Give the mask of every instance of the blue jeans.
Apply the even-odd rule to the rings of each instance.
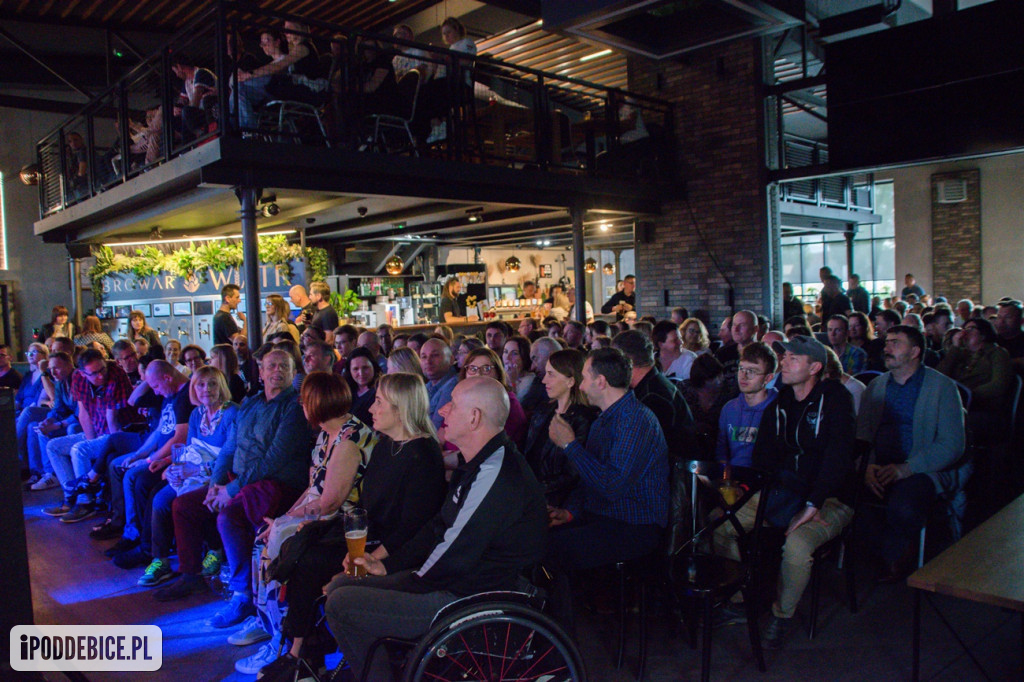
[[[151,557],[156,558],[162,558],[166,559],[169,555],[174,537],[174,528],[172,512],[173,503],[177,496],[175,489],[168,485],[157,491],[152,497],[150,525],[151,539]]]
[[[256,108],[269,98],[267,88],[273,76],[261,76],[245,81],[237,85],[239,125],[242,129],[255,129],[257,122]]]
[[[49,410],[47,407],[32,406],[23,408],[16,419],[16,430],[19,458],[24,463],[35,473],[43,473],[44,466],[41,460],[33,464],[29,447],[29,442],[35,434],[31,427],[35,423],[44,419]]]
[[[866,507],[868,537],[883,560],[889,565],[904,557],[913,547],[917,541],[921,530],[926,524],[931,506],[936,496],[935,486],[930,478],[925,474],[915,474],[907,478],[897,481],[891,485],[886,493],[882,507],[871,505]]]

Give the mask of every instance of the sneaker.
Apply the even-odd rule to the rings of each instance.
[[[712,616],[714,628],[743,624],[747,624],[747,617],[745,611],[740,604],[738,608],[732,605],[722,604],[714,610]]]
[[[257,674],[265,667],[275,662],[280,658],[279,653],[279,643],[274,641],[270,641],[261,646],[259,650],[252,655],[236,661],[235,666],[236,671],[242,674],[253,675]]]
[[[31,473],[28,478],[23,481],[23,486],[25,490],[31,490],[31,486],[40,480],[41,476],[36,473]]]
[[[102,479],[98,479],[95,481],[91,481],[86,477],[84,476],[77,480],[77,484],[74,489],[74,493],[91,497],[93,497],[100,492],[103,486]]]
[[[212,617],[209,622],[212,627],[221,629],[237,625],[250,616],[255,615],[255,609],[252,603],[252,598],[247,595],[235,594],[232,597],[227,606]]]
[[[154,596],[156,600],[163,602],[173,601],[183,599],[193,594],[197,594],[206,590],[207,586],[203,578],[197,575],[184,574],[176,582],[155,592]]]
[[[219,575],[224,562],[222,556],[217,551],[209,550],[206,554],[202,562],[202,568],[201,575],[204,577],[213,577]]]
[[[147,587],[155,586],[171,579],[174,574],[171,568],[170,563],[167,559],[156,558],[152,560],[144,573],[137,582],[138,586]]]
[[[137,546],[113,557],[113,563],[120,568],[129,569],[147,566],[152,562],[152,558],[147,550],[141,547],[141,544]]]
[[[55,517],[61,517],[70,512],[72,508],[69,502],[65,501],[61,505],[45,508],[42,511],[43,514]]]
[[[69,512],[60,517],[61,523],[76,523],[96,515],[97,511],[95,504],[91,502],[86,503],[76,503]]]
[[[295,674],[298,667],[298,659],[293,656],[289,653],[285,653],[263,667],[257,674],[257,680],[264,680],[270,682],[275,682],[285,680],[291,680],[295,678]]]
[[[121,537],[123,531],[122,527],[115,524],[112,519],[108,519],[102,523],[93,527],[88,536],[94,540],[103,541],[110,540]]]
[[[51,473],[48,473],[43,475],[30,485],[30,490],[35,491],[40,491],[55,488],[59,486],[59,482],[55,475]]]
[[[104,551],[104,555],[109,558],[113,558],[123,553],[135,548],[141,543],[138,539],[130,540],[122,537],[116,544]]]
[[[771,615],[763,633],[763,648],[770,650],[776,650],[781,649],[783,640],[788,629],[791,624],[792,619],[781,618]]]
[[[239,646],[246,646],[270,639],[271,636],[264,628],[259,618],[255,616],[251,616],[243,622],[241,629],[233,633],[227,638],[227,642],[232,645]]]

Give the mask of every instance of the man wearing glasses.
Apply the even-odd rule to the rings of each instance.
[[[88,472],[94,458],[101,454],[110,435],[120,429],[119,419],[130,416],[128,401],[132,388],[127,375],[115,362],[105,360],[102,354],[93,348],[83,352],[79,361],[79,370],[72,376],[72,395],[78,406],[78,419],[82,432],[50,440],[47,444],[47,453],[59,482],[65,486]],[[66,495],[63,504],[43,510],[45,514],[60,517],[62,522],[73,523],[93,516],[97,511],[93,493],[76,494],[72,491]]]
[[[740,395],[726,403],[720,414],[716,456],[719,461],[739,466],[751,466],[753,449],[757,436],[762,415],[778,394],[777,390],[768,386],[776,375],[777,357],[773,350],[763,343],[756,342],[744,348],[741,354],[737,376]]]

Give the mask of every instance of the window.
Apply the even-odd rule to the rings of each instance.
[[[895,273],[895,239],[892,182],[879,182],[874,185],[875,212],[882,218],[879,224],[860,226],[853,242],[853,264],[855,272],[860,275],[862,284],[871,294],[884,297],[892,295],[896,288]],[[819,270],[824,265],[831,267],[834,274],[842,279],[845,287],[848,276],[845,235],[839,233],[783,236],[781,240],[782,279],[793,284],[794,295],[812,299],[820,293],[821,285]]]

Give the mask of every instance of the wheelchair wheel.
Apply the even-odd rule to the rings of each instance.
[[[472,681],[477,682],[586,682],[587,678],[582,659],[575,645],[558,625],[546,615],[532,608],[518,604],[499,602],[490,604],[477,604],[455,612],[434,625],[410,655],[405,676],[406,682]]]

